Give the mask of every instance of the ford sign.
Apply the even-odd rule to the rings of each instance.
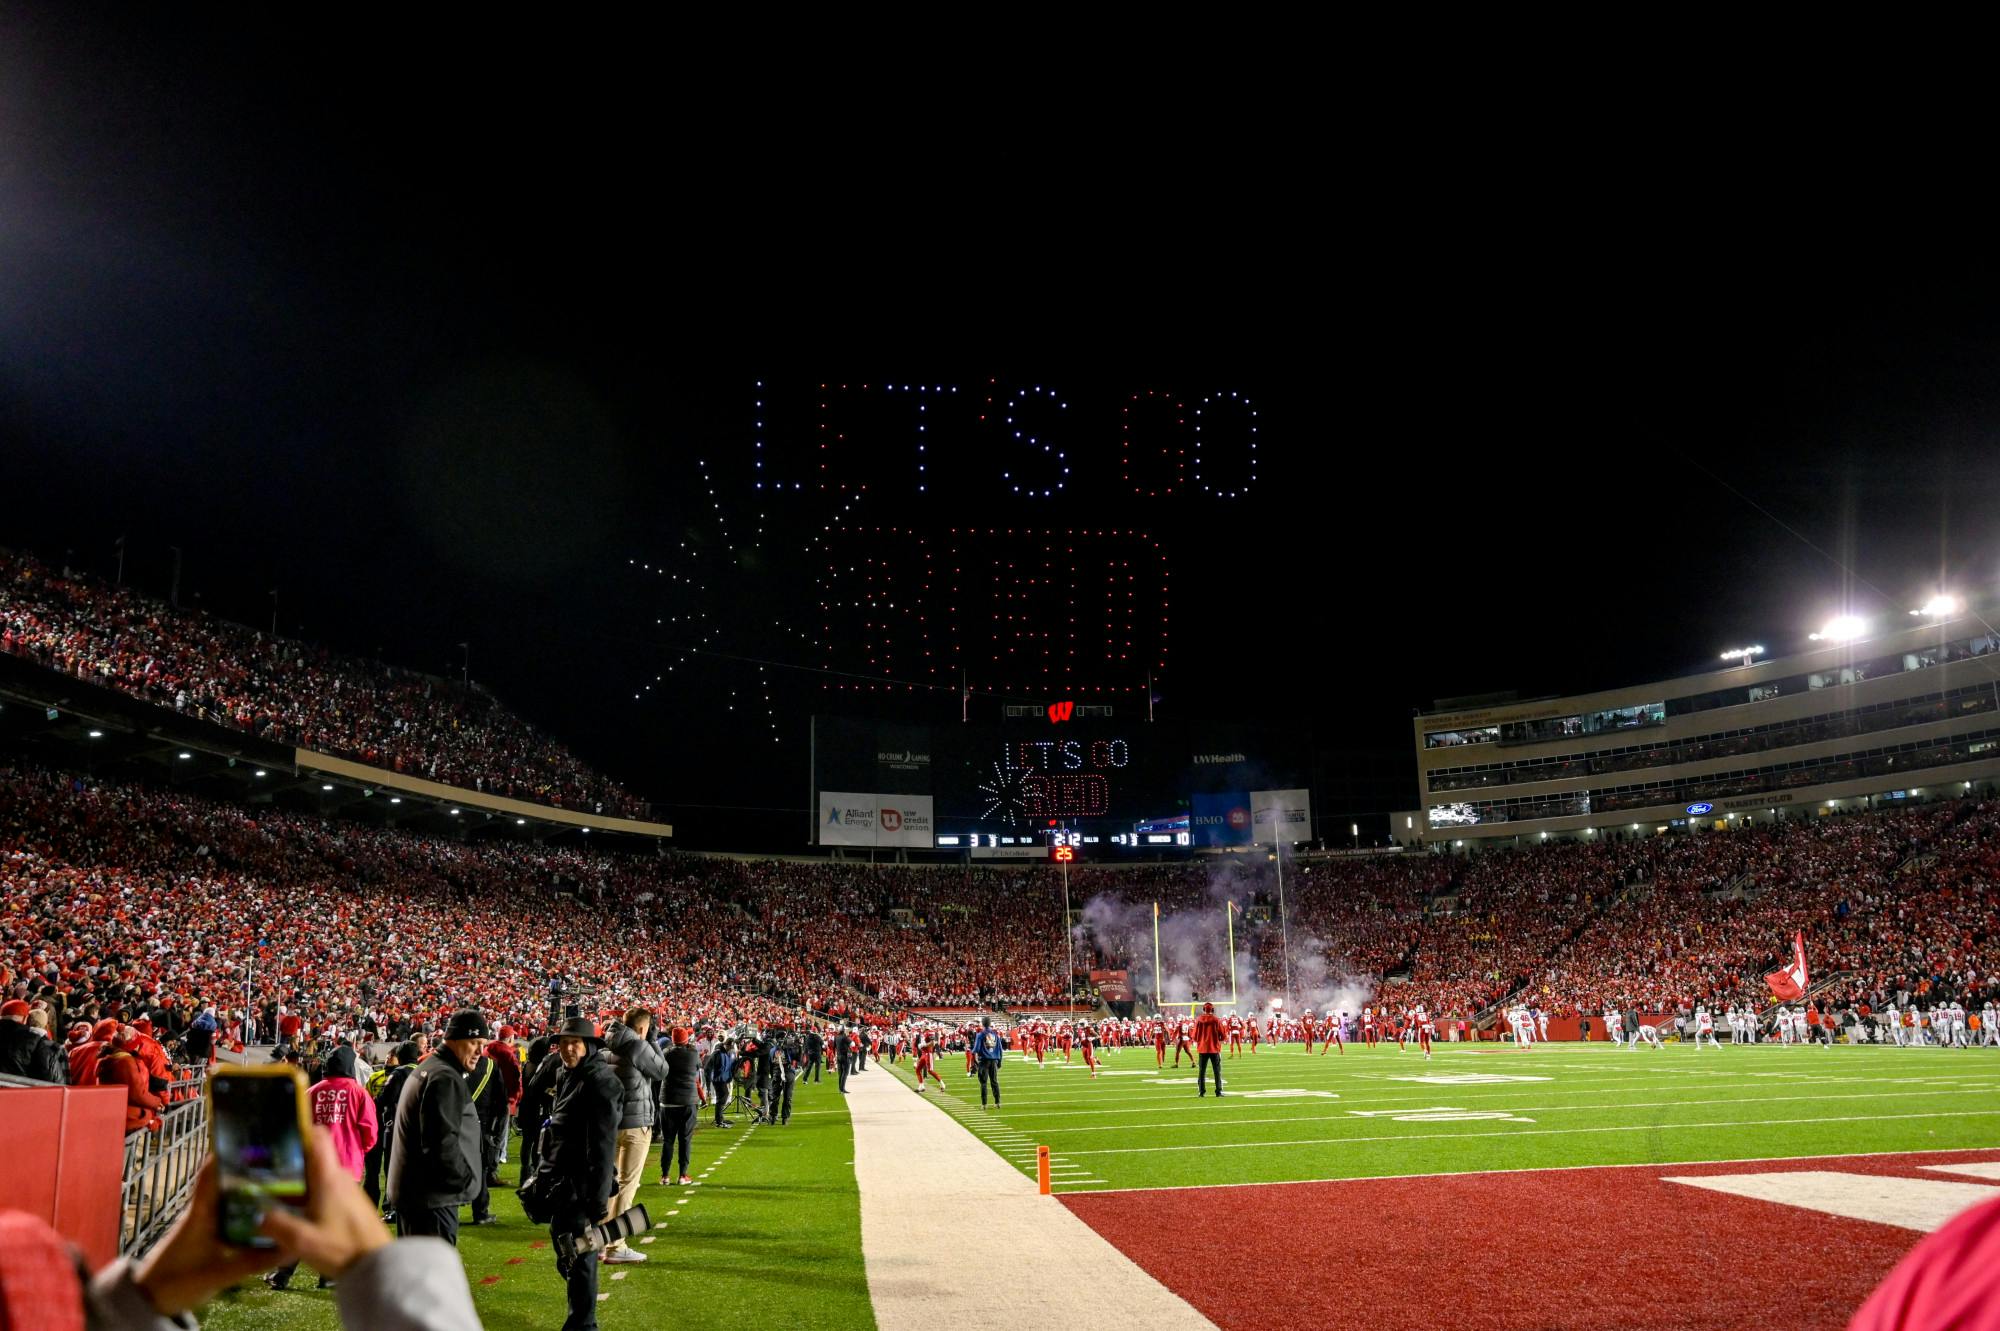
[[[1698,802],[1688,805],[1685,812],[1691,816],[1705,815],[1712,812],[1714,805],[1708,802]]]

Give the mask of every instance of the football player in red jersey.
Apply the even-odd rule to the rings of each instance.
[[[1070,1024],[1066,1021],[1059,1026],[1058,1044],[1065,1063],[1072,1062],[1071,1056],[1074,1041],[1074,1037]]]
[[[934,1079],[940,1091],[944,1090],[944,1080],[934,1067],[934,1056],[936,1049],[934,1038],[930,1033],[926,1032],[916,1036],[915,1063],[916,1088],[919,1093],[924,1093],[926,1077]]]
[[[1095,1079],[1098,1074],[1097,1049],[1097,1038],[1094,1027],[1086,1024],[1080,1028],[1081,1053],[1085,1064],[1089,1070],[1091,1079]]]
[[[1155,1017],[1152,1028],[1153,1040],[1156,1053],[1156,1064],[1160,1067],[1164,1068],[1167,1043],[1166,1021],[1162,1018]]]
[[[1180,1058],[1183,1051],[1188,1054],[1190,1062],[1196,1061],[1194,1048],[1191,1042],[1192,1028],[1190,1022],[1180,1021],[1175,1024],[1176,1044],[1174,1054],[1176,1068],[1180,1067]]]
[[[1328,1016],[1325,1021],[1324,1032],[1325,1038],[1319,1051],[1322,1057],[1329,1046],[1338,1046],[1340,1054],[1344,1057],[1344,1038],[1342,1028],[1344,1014]]]
[[[1240,1055],[1242,1051],[1243,1033],[1241,1017],[1232,1013],[1227,1022],[1229,1050],[1232,1057]]]
[[[1254,1016],[1247,1021],[1250,1051],[1253,1055],[1256,1053],[1260,1039],[1260,1028],[1258,1020]]]

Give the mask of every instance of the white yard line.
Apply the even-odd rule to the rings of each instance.
[[[1872,1099],[1877,1098],[1902,1100],[1949,1095],[1991,1095],[1990,1088],[1981,1086],[1928,1091],[1891,1090],[1835,1095],[1760,1096],[1748,1101],[1741,1098],[1689,1099],[1657,1102],[1622,1102],[1617,1105],[1506,1105],[1507,1111],[1519,1114],[1557,1112],[1604,1112],[1610,1109],[1673,1108],[1704,1105],[1743,1105],[1751,1107],[1784,1102]],[[1140,1126],[1148,1133],[1184,1128],[1212,1129],[1222,1125],[1278,1125],[1318,1121],[1359,1122],[1344,1111],[1324,1114],[1291,1114],[1269,1118],[1211,1118],[1172,1122],[1148,1122]],[[1121,1123],[1051,1127],[1050,1135],[1065,1135],[1089,1132],[1130,1132],[1135,1125]],[[1341,1100],[1342,1107],[1381,1103],[1375,1101]],[[1444,1096],[1454,1102],[1476,1098],[1468,1096]],[[1300,1100],[1277,1102],[1297,1106]],[[1433,1100],[1441,1098],[1435,1094],[1427,1098]]]
[[[1212,1324],[1121,1253],[1054,1198],[1039,1196],[1034,1181],[1003,1160],[946,1112],[896,1078],[862,1076],[850,1079],[848,1107],[853,1119],[856,1176],[861,1198],[862,1239],[869,1288],[879,1331],[937,1331],[938,1327],[1033,1331],[1076,1323],[1079,1291],[1089,1292],[1089,1320],[1094,1328],[1129,1328],[1133,1331],[1212,1331]],[[1035,1280],[989,1279],[975,1273],[983,1253],[1024,1260]]]
[[[1510,1131],[1434,1132],[1353,1137],[1331,1137],[1295,1140],[1236,1142],[1211,1142],[1174,1146],[1085,1149],[1065,1152],[1069,1157],[1300,1146],[1320,1146],[1386,1142],[1403,1142],[1426,1139],[1596,1134],[1618,1132],[1665,1132],[1708,1129],[1933,1119],[1946,1118],[2000,1117],[2000,1109],[1982,1110],[1966,1109],[1948,1112],[1909,1114],[1882,1114],[1781,1119],[1732,1120],[1689,1123],[1648,1123],[1576,1128],[1529,1128]],[[1974,1150],[1987,1148],[1969,1147],[1960,1149]]]
[[[1414,1084],[1409,1091],[1388,1092],[1371,1082],[1339,1093],[1343,1105],[1393,1105],[1400,1102],[1433,1099],[1444,1091],[1456,1098],[1475,1101],[1511,1098],[1529,1090],[1540,1096],[1604,1096],[1665,1089],[1688,1084],[1684,1081],[1655,1082],[1643,1085],[1604,1085],[1600,1078],[1593,1086],[1571,1089],[1525,1083],[1470,1083],[1463,1085]],[[1006,1123],[1024,1123],[1028,1120],[1156,1113],[1162,1107],[1194,1098],[1182,1092],[1120,1097],[1120,1101],[1136,1108],[1042,1109],[1038,1106],[1055,1102],[1039,1099],[1008,1115]],[[1909,1086],[1969,1084],[1974,1087],[1990,1085],[1992,1073],[1951,1077],[1939,1076],[1885,1080],[1879,1077],[1798,1077],[1771,1084],[1772,1090],[1797,1086],[1855,1084]],[[1275,1119],[1287,1118],[1287,1101],[1255,1099],[1240,1091],[1231,1097],[1245,1102],[1239,1108],[1268,1110]],[[1065,1130],[1045,1126],[1046,1131]],[[1762,1083],[1744,1089],[1759,1089]]]
[[[1996,1148],[1941,1148],[1932,1150],[1867,1152],[1838,1155],[1811,1155],[1689,1160],[1603,1165],[1534,1166],[1502,1169],[1418,1172],[1381,1175],[1347,1175],[1312,1179],[1118,1187],[1091,1190],[1112,1193],[1247,1188],[1269,1188],[1441,1178],[1468,1178],[1486,1176],[1619,1169],[1672,1169],[1712,1165],[1725,1166],[1765,1163],[1856,1160],[1893,1156],[1955,1154],[2000,1150]],[[1949,1171],[1954,1166],[1921,1166]]]

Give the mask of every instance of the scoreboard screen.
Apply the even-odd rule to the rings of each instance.
[[[1163,728],[1132,724],[1030,729],[990,725],[935,728],[934,794],[942,830],[1021,835],[1056,827],[1122,825],[1170,813],[1187,798],[1180,779],[1187,762],[1178,727]]]
[[[1272,732],[1096,718],[1042,725],[980,722],[926,726],[821,716],[814,721],[814,788],[823,821],[833,818],[833,805],[899,806],[898,817],[911,825],[921,815],[931,834],[956,839],[943,844],[992,844],[991,838],[1045,839],[1058,828],[1105,838],[1168,820],[1185,829],[1194,806],[1218,808],[1217,826],[1226,824],[1228,810],[1248,805],[1250,790],[1299,784],[1305,763],[1289,737]],[[1223,844],[1198,834],[1195,844]]]

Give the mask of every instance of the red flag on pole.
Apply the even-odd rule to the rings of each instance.
[[[1766,974],[1766,982],[1774,994],[1782,1001],[1790,1001],[1802,998],[1809,985],[1808,971],[1803,942],[1803,935],[1801,931],[1795,934],[1794,957],[1791,966]]]

